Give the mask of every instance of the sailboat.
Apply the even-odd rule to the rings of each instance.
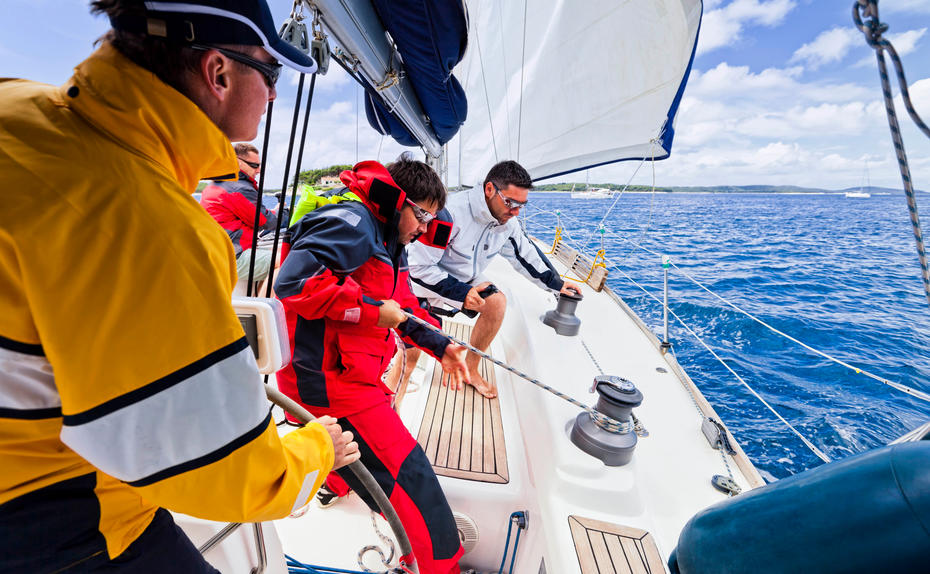
[[[865,185],[860,185],[859,189],[854,191],[848,191],[844,194],[846,198],[870,198],[871,194],[869,190],[871,189],[869,174],[868,170],[868,166],[866,164],[865,171]]]
[[[558,241],[547,249],[559,271],[583,283],[583,298],[573,304],[527,287],[520,276],[499,261],[487,273],[511,302],[503,326],[481,368],[498,385],[500,397],[486,400],[469,387],[456,392],[443,385],[441,369],[425,356],[417,366],[398,413],[431,460],[455,515],[465,553],[462,565],[475,571],[560,574],[606,572],[694,573],[715,571],[822,572],[907,568],[926,551],[927,488],[927,429],[908,438],[908,442],[768,486],[671,351],[605,283],[607,270],[594,259]],[[702,14],[701,0],[547,2],[528,10],[526,3],[477,0],[442,5],[416,2],[317,0],[302,7],[313,13],[317,56],[329,51],[366,89],[366,108],[373,127],[405,144],[418,146],[441,172],[455,150],[460,184],[478,185],[489,167],[501,159],[517,159],[537,181],[620,160],[661,160],[671,154],[676,114],[693,60]],[[398,563],[403,539],[353,495],[328,509],[306,508],[289,518],[259,525],[222,525],[179,515],[178,519],[206,557],[223,572],[415,571],[414,565]],[[457,319],[444,323],[445,332],[466,342],[472,323]],[[274,341],[274,318],[257,322],[260,342]],[[430,30],[453,45],[437,62]],[[271,375],[277,364],[257,353]],[[869,497],[870,489],[882,491],[879,503]]]

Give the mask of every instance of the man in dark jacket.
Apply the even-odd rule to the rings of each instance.
[[[316,415],[331,415],[356,436],[364,462],[388,495],[408,534],[422,574],[459,572],[458,559],[463,554],[452,513],[426,455],[390,405],[391,392],[380,379],[397,347],[390,330],[436,357],[456,387],[467,378],[464,348],[412,321],[406,321],[401,308],[438,326],[410,292],[405,246],[424,233],[445,201],[445,189],[435,172],[423,162],[401,159],[386,168],[374,161],[362,162],[339,176],[351,192],[362,200],[326,205],[304,216],[289,232],[289,250],[275,282],[275,292],[285,305],[293,357],[290,365],[276,374],[280,389]],[[350,471],[339,475],[374,509],[378,509]]]
[[[238,143],[233,146],[239,165],[238,179],[234,181],[215,181],[203,190],[201,202],[205,209],[226,231],[233,243],[236,253],[238,278],[248,279],[253,242],[256,207],[260,201],[256,179],[260,172],[261,161],[257,148],[249,143]],[[260,246],[256,247],[253,281],[260,281],[266,278],[270,269],[271,251]],[[277,215],[261,204],[259,218],[259,233],[274,230],[278,222]]]

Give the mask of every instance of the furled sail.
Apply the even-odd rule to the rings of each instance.
[[[469,28],[468,51],[454,73],[463,83],[468,101],[468,117],[454,143],[449,145],[450,155],[459,157],[460,184],[479,185],[490,166],[503,159],[515,159],[527,168],[536,180],[628,159],[668,157],[671,150],[675,116],[693,60],[702,11],[702,0],[567,0],[529,1],[468,0]]]

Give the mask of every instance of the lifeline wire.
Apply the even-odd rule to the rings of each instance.
[[[590,415],[593,421],[600,427],[610,432],[625,434],[634,430],[633,423],[629,421],[625,422],[620,422],[599,412],[569,396],[496,359],[490,355],[444,332],[430,323],[412,314],[402,310],[403,314],[410,320],[428,329],[445,337],[455,343],[460,345],[510,372],[580,408]]]
[[[903,141],[897,119],[883,52],[888,52],[895,67],[903,101],[910,116],[924,134],[930,137],[930,130],[920,118],[912,106],[902,65],[897,53],[889,41],[881,36],[889,27],[879,21],[877,0],[857,0],[853,6],[853,19],[857,27],[864,33],[867,43],[875,50],[879,69],[886,111],[906,196],[913,232],[915,238],[925,294],[930,303],[930,269],[928,265],[917,208],[916,200]],[[860,10],[870,19],[864,24],[859,14]]]
[[[673,267],[698,286],[732,308],[741,313],[779,335],[786,338],[812,352],[829,360],[866,376],[919,399],[930,402],[930,395],[902,384],[890,381],[872,373],[854,366],[828,354],[818,350],[795,338],[783,332],[748,312],[740,308],[723,297],[715,293],[695,279],[671,261]]]
[[[706,343],[669,307],[669,313],[719,362],[738,379],[741,384],[748,390],[800,439],[816,456],[825,462],[830,462],[830,458],[819,449],[789,422],[781,415],[736,372]],[[660,300],[633,279],[621,269],[613,263],[608,261],[615,269],[626,277],[635,285],[650,297],[662,304]]]
[[[647,160],[647,157],[643,157],[639,165],[638,165],[629,179],[615,199],[593,231],[589,234],[582,247],[581,251],[587,246],[597,229],[603,225],[610,213],[626,190],[630,185],[638,172]],[[654,151],[657,140],[653,139],[651,144],[653,163],[654,165]]]
[[[906,394],[924,401],[930,402],[930,394],[921,391],[900,383],[894,382],[837,358],[822,351],[818,350],[788,334],[776,328],[716,293],[679,267],[672,261],[671,266],[696,285],[735,310],[768,329],[772,332],[789,340],[822,357],[834,363],[850,369],[857,374],[861,374]],[[661,257],[661,254],[629,240],[615,232],[605,228],[607,234],[632,244],[657,257]],[[578,222],[575,218],[567,217],[562,213],[562,217]],[[619,263],[611,261],[610,264],[617,267]],[[563,234],[568,234],[563,228]]]

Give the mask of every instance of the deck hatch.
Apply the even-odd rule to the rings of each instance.
[[[453,391],[441,384],[443,373],[440,365],[436,362],[432,375],[427,404],[418,434],[417,440],[426,453],[437,475],[490,483],[509,483],[509,476],[499,400],[485,398],[468,385],[458,391]],[[471,333],[471,325],[444,320],[443,329],[458,339],[468,341]],[[482,359],[479,365],[480,372],[487,380],[496,382],[494,368],[486,359]]]
[[[639,529],[578,516],[570,515],[568,520],[582,574],[666,574],[666,568],[653,538],[647,531]]]

